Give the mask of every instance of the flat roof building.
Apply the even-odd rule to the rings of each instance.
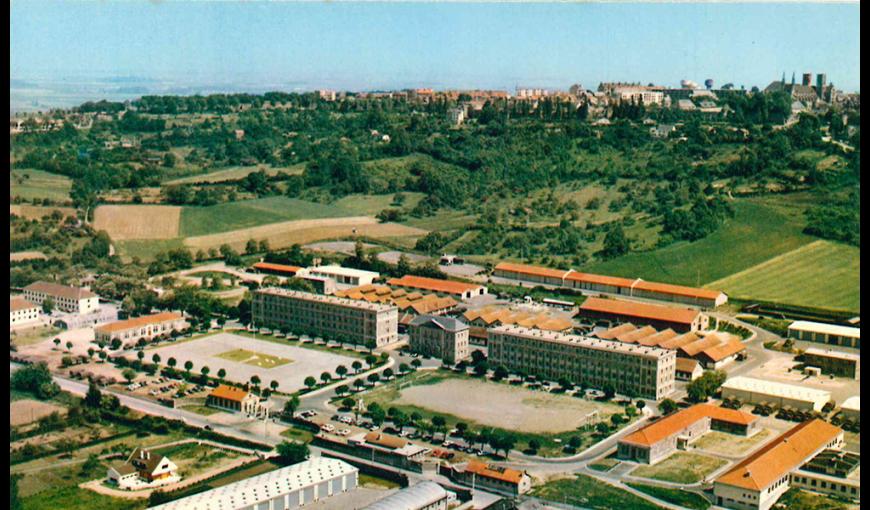
[[[90,313],[99,309],[99,297],[94,293],[86,289],[82,288],[41,281],[37,281],[23,288],[23,298],[41,307],[46,299],[51,298],[54,304],[54,309],[69,313],[84,314]]]
[[[837,448],[843,444],[844,431],[817,418],[797,425],[746,458],[715,480],[713,487],[717,505],[728,508],[744,510],[749,509],[768,510],[790,486],[790,474],[826,449]]]
[[[336,282],[337,289],[341,290],[358,286],[371,284],[380,277],[380,273],[333,265],[317,266],[309,267],[297,272],[297,276],[301,277],[308,276],[330,278]]]
[[[489,330],[489,360],[492,365],[503,365],[510,370],[517,370],[551,380],[557,380],[563,377],[574,383],[599,388],[609,384],[619,393],[628,393],[658,400],[674,392],[676,353],[672,351],[593,338],[531,329],[517,326],[500,326]]]
[[[685,449],[687,445],[699,438],[711,430],[718,430],[749,437],[761,429],[758,418],[754,415],[709,404],[698,404],[661,418],[618,440],[618,456],[622,458],[648,464],[654,464],[667,458],[679,449]]]
[[[854,348],[860,348],[860,328],[855,328],[828,324],[808,321],[794,321],[788,328],[788,337],[798,340],[823,343],[833,345]]]
[[[658,329],[665,329],[669,328],[680,333],[705,329],[709,326],[709,318],[697,309],[671,307],[623,300],[598,298],[590,297],[579,307],[579,315],[585,318],[596,321],[607,321],[613,323],[630,322],[634,324],[650,325]]]
[[[809,348],[803,353],[804,365],[820,368],[823,374],[829,374],[860,380],[860,355],[827,349]]]
[[[408,289],[414,289],[432,292],[441,295],[447,295],[456,297],[462,300],[466,300],[473,297],[487,294],[487,288],[481,285],[455,281],[430,278],[411,275],[405,275],[400,278],[393,278],[387,281],[387,285]]]
[[[302,506],[344,492],[354,490],[358,485],[358,469],[341,460],[324,457],[314,457],[303,462],[255,476],[217,488],[153,507],[154,510],[278,510]]]
[[[274,329],[287,329],[298,334],[308,334],[345,342],[378,347],[396,342],[398,338],[398,310],[396,306],[277,288],[268,288],[253,292],[252,317],[254,325]]]
[[[722,397],[737,399],[744,403],[766,403],[780,408],[789,407],[801,410],[816,411],[821,411],[822,407],[830,400],[831,396],[830,392],[801,386],[786,384],[743,376],[739,376],[727,380],[722,386]]]

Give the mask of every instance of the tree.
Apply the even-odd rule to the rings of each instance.
[[[300,405],[300,401],[297,395],[293,395],[285,404],[283,410],[284,414],[289,417],[292,417]]]
[[[621,414],[615,414],[611,415],[611,421],[614,427],[618,426],[622,423],[623,419]]]
[[[606,434],[609,432],[610,428],[608,424],[604,422],[600,422],[596,424],[596,432],[602,435]]]
[[[559,386],[567,391],[571,389],[573,385],[572,384],[566,377],[560,377],[558,381]]]
[[[404,252],[399,258],[397,265],[397,269],[396,270],[399,275],[406,275],[411,273],[412,269],[410,262]]]
[[[346,409],[351,409],[355,406],[356,402],[356,400],[350,397],[349,397],[342,399],[342,407]]]
[[[202,368],[201,366],[200,373],[204,376],[202,377],[207,377],[210,372],[210,368],[207,366],[203,366]]]
[[[420,367],[422,364],[422,362],[418,359],[416,358],[411,361],[411,365],[416,369]]]
[[[53,341],[57,349],[60,346],[61,342],[62,342],[60,338],[55,338]]]
[[[256,375],[251,376],[250,381],[251,384],[255,387],[259,387],[259,386],[261,382],[261,378],[258,375],[254,374]]]
[[[120,349],[122,345],[122,341],[118,338],[115,338],[111,340],[111,342],[110,346],[112,350],[116,350]]]
[[[335,388],[335,393],[340,396],[346,394],[349,390],[349,386],[344,384],[340,385]]]
[[[352,368],[354,369],[355,373],[359,373],[360,369],[362,368],[362,364],[360,361],[356,360],[352,362]]]
[[[509,373],[506,367],[502,365],[498,365],[495,369],[493,376],[493,380],[499,381],[508,377]]]
[[[400,363],[399,368],[399,370],[400,374],[404,374],[410,371],[410,368],[408,364],[404,363]]]
[[[456,425],[457,432],[463,437],[468,429],[468,424],[464,422],[457,422]]]
[[[277,380],[273,380],[271,381],[270,382],[270,388],[273,392],[276,391],[280,384]]]
[[[88,358],[91,359],[95,353],[96,351],[92,348],[89,347],[87,351]]]
[[[476,364],[473,369],[474,373],[478,376],[484,376],[488,372],[489,368],[488,362],[484,360]]]
[[[392,369],[390,368],[388,368],[383,371],[383,376],[387,379],[389,379],[393,377],[394,375],[394,373]]]
[[[279,457],[279,461],[285,466],[299,463],[308,459],[309,455],[309,449],[307,443],[298,443],[290,441],[282,441],[276,448]]]
[[[137,374],[136,371],[131,368],[125,368],[122,372],[122,376],[126,379],[128,383],[130,383],[135,379]]]
[[[347,367],[343,365],[338,365],[335,370],[339,377],[343,379],[347,373],[348,371]]]
[[[222,368],[220,368],[217,373],[219,380],[223,381],[226,375],[226,370]]]
[[[93,381],[91,381],[87,392],[84,401],[85,406],[89,407],[96,408],[100,407],[102,400],[102,395],[97,386]]]
[[[355,386],[358,390],[362,388],[365,384],[365,382],[361,379],[357,379],[353,382],[354,388]]]
[[[55,303],[53,298],[49,296],[50,297],[46,297],[42,304],[42,309],[45,314],[51,314],[55,306]]]
[[[141,350],[137,352],[137,357],[140,362],[142,362],[145,356],[145,352]]]
[[[644,409],[646,405],[646,402],[642,400],[638,400],[636,403],[636,407],[640,410]]]
[[[23,507],[19,493],[18,484],[18,480],[23,475],[17,474],[10,474],[10,510],[21,510]]]
[[[664,398],[659,404],[659,408],[664,415],[670,414],[678,408],[677,403],[673,400],[669,398]]]
[[[380,376],[376,373],[372,373],[368,375],[366,379],[373,385],[377,383],[380,380]]]
[[[625,413],[627,417],[632,418],[638,414],[638,409],[634,406],[630,405],[625,408]]]
[[[373,408],[369,407],[369,416],[373,423],[379,426],[383,424],[386,418],[386,413],[383,409],[379,408]]]
[[[331,381],[332,377],[330,373],[328,372],[323,372],[320,376],[320,380],[322,381],[324,385],[329,383]]]
[[[368,367],[370,367],[374,366],[377,361],[377,357],[373,355],[367,355],[365,358],[365,362]]]
[[[245,250],[246,254],[253,254],[257,252],[258,246],[257,242],[253,239],[249,239],[246,244],[246,246]]]
[[[582,444],[582,440],[580,436],[571,436],[568,442],[568,446],[573,450],[576,451]]]
[[[185,372],[188,374],[194,366],[192,361],[189,360],[184,363]]]
[[[312,388],[314,388],[317,384],[316,380],[313,376],[309,376],[304,379],[304,384],[311,389]]]
[[[67,341],[65,345],[66,347],[67,352],[70,352],[72,347],[73,347],[73,343],[71,341]]]
[[[604,397],[607,399],[612,399],[615,395],[615,390],[614,386],[610,383],[605,383],[602,388],[602,392],[604,393]]]

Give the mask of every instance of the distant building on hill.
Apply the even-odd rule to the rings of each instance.
[[[99,297],[94,293],[86,289],[42,281],[38,281],[26,286],[23,290],[24,298],[33,303],[42,306],[45,301],[50,298],[54,304],[54,308],[61,311],[70,313],[85,314],[95,311],[99,308]]]

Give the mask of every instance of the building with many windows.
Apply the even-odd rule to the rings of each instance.
[[[843,443],[844,431],[819,419],[813,419],[797,425],[752,454],[726,472],[715,480],[713,487],[717,505],[726,508],[742,510],[768,510],[789,489],[793,472],[825,450],[840,447]]]
[[[297,272],[296,276],[301,278],[312,277],[330,278],[336,282],[336,288],[340,290],[371,284],[381,275],[376,272],[362,270],[334,265],[328,265],[326,266],[316,266],[305,268]]]
[[[206,405],[209,406],[241,413],[248,415],[260,415],[264,410],[260,403],[259,397],[248,391],[241,388],[221,384],[214,389],[206,398]]]
[[[748,413],[707,404],[698,404],[661,418],[618,440],[618,457],[648,464],[655,464],[667,458],[679,449],[686,449],[687,445],[696,440],[711,430],[717,430],[743,436],[750,436],[760,430],[758,417]]]
[[[551,380],[557,380],[563,377],[574,383],[600,389],[610,384],[616,392],[660,400],[674,391],[676,362],[675,351],[593,338],[536,330],[514,326],[500,326],[489,331],[489,359],[491,366],[503,365],[510,370],[517,370]]]
[[[41,308],[37,305],[21,297],[10,297],[10,328],[22,325],[32,324],[39,321],[39,315]]]
[[[181,313],[173,312],[160,312],[160,313],[128,319],[98,326],[94,329],[95,335],[95,340],[109,342],[117,338],[125,343],[135,342],[142,338],[149,340],[156,336],[187,328],[188,324],[184,319]]]
[[[252,321],[255,326],[276,329],[286,329],[298,334],[307,334],[340,341],[378,347],[396,342],[398,338],[398,310],[396,306],[315,294],[279,288],[269,288],[254,291],[252,305]]]
[[[422,315],[415,318],[409,325],[409,343],[411,351],[418,353],[424,356],[440,358],[446,364],[453,365],[470,356],[469,339],[469,326],[463,322],[453,318],[428,315]]]
[[[283,510],[304,506],[317,501],[322,501],[332,496],[356,489],[358,485],[358,469],[341,460],[324,457],[312,457],[306,461],[259,475],[157,506],[151,508],[156,510]]]
[[[82,288],[41,281],[36,281],[23,289],[24,298],[32,303],[42,306],[46,299],[50,299],[54,304],[53,308],[57,310],[70,313],[85,314],[95,311],[99,308],[99,298],[95,293]]]
[[[815,342],[839,346],[854,348],[860,348],[860,328],[847,327],[808,321],[794,321],[788,328],[788,337],[797,340]]]

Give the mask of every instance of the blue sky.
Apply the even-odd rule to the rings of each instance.
[[[287,89],[328,87],[355,90],[414,86],[502,88],[512,90],[515,85],[565,88],[576,82],[593,89],[603,80],[627,80],[677,86],[681,79],[762,87],[786,71],[789,80],[792,72],[824,72],[839,89],[859,90],[859,4],[635,4],[613,3],[554,4],[358,3],[326,2],[296,3],[124,1],[55,2],[20,0],[11,5],[11,75],[18,79],[111,76],[134,76],[185,83],[264,83]]]

